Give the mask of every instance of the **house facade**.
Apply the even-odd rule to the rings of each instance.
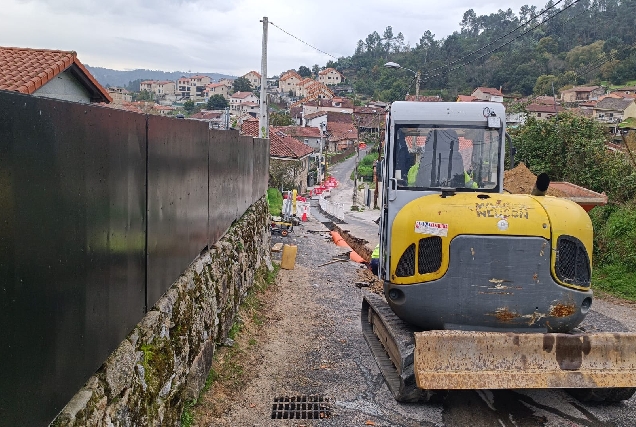
[[[325,85],[336,85],[342,83],[344,80],[344,76],[339,72],[333,68],[327,68],[318,73],[318,82],[322,83]]]
[[[129,91],[123,88],[119,87],[109,87],[107,90],[112,99],[112,104],[122,104],[125,102],[132,102],[132,96]]]
[[[299,83],[304,79],[296,72],[292,70],[283,74],[279,79],[279,84],[278,89],[281,94],[286,94],[290,92],[295,96],[298,96],[299,88]]]
[[[471,96],[481,101],[498,102],[503,103],[503,95],[501,91],[497,89],[493,88],[481,87],[476,88],[471,95]]]
[[[153,93],[158,97],[171,96],[175,95],[176,87],[175,82],[171,81],[162,81],[148,80],[140,83],[140,91],[147,91]]]
[[[207,85],[204,93],[205,98],[209,99],[212,95],[221,95],[227,100],[229,100],[229,88],[226,84],[222,83],[211,83]]]
[[[241,104],[247,104],[244,108],[253,108],[253,104],[256,104],[256,110],[258,112],[259,98],[255,96],[252,92],[237,92],[230,96],[230,110],[234,112],[242,112],[243,110]]]
[[[250,83],[254,89],[256,89],[260,88],[261,84],[261,74],[255,71],[250,71],[242,77],[246,78]]]
[[[177,80],[176,91],[176,95],[181,98],[193,100],[197,99],[202,101],[205,96],[204,93],[207,85],[211,83],[211,78],[203,75],[196,75],[188,77],[183,76]]]
[[[538,120],[545,120],[550,118],[556,115],[564,109],[556,104],[551,105],[535,103],[531,103],[525,108],[529,116],[536,118]]]
[[[629,118],[636,118],[636,103],[634,99],[630,98],[620,98],[606,97],[596,103],[593,109],[593,117],[598,121],[605,123],[618,123]]]
[[[45,97],[80,103],[90,103],[97,102],[112,103],[112,98],[108,91],[102,86],[97,81],[78,59],[76,52],[68,51],[5,47],[0,47],[0,90],[14,91],[34,96]]]
[[[566,90],[561,91],[560,97],[562,102],[567,103],[576,103],[592,101],[597,100],[605,94],[605,89],[601,87],[597,86],[584,86],[580,87],[576,87]]]

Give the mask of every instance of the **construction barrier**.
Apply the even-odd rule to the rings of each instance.
[[[322,211],[344,222],[345,213],[344,215],[344,206],[343,204],[331,202],[326,200],[321,195],[319,198],[319,205]]]

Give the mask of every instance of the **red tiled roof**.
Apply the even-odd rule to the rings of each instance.
[[[478,90],[482,92],[483,93],[492,95],[497,96],[503,96],[502,92],[499,90],[494,88],[480,87],[479,87],[475,90]]]
[[[256,71],[253,70],[247,73],[242,77],[244,77],[250,74],[255,74],[259,79],[261,78],[261,74]]]
[[[270,156],[274,157],[296,159],[300,159],[310,154],[314,151],[311,147],[280,131],[274,130],[276,129],[270,126]]]
[[[307,114],[303,116],[305,120],[310,120],[317,117],[326,116],[328,112],[324,111],[318,111],[313,113]],[[291,107],[294,108],[303,108],[301,107]]]
[[[550,96],[537,96],[534,100],[533,104],[551,105],[555,105],[555,101],[554,97]]]
[[[250,119],[243,121],[240,131],[241,134],[254,137],[258,137],[259,135],[259,120],[256,119],[252,120],[248,120]]]
[[[303,79],[298,73],[292,70],[285,73],[281,76],[279,80],[282,81],[286,80],[290,78],[294,77],[300,81]]]
[[[277,131],[281,131],[292,137],[299,137],[303,138],[306,137],[319,138],[321,135],[320,129],[315,127],[290,126],[285,126],[283,127],[273,127]]]
[[[479,101],[476,97],[467,95],[458,95],[457,100],[457,102],[472,102]]]
[[[223,83],[211,83],[206,85],[207,88],[211,88],[222,87],[227,86]]]
[[[90,85],[89,90],[96,101],[103,101],[112,102],[112,99],[106,89],[100,85],[97,81],[77,58],[76,52],[68,51],[7,47],[0,47],[0,90],[15,91],[26,94],[32,94],[38,89],[43,86],[56,76],[73,65],[78,68],[79,80],[85,85]]]
[[[579,87],[573,87],[573,88],[561,91],[561,93],[578,92],[590,92],[594,90],[599,89],[599,86],[583,86]]]
[[[307,145],[286,134],[278,128],[270,126],[269,130],[270,146],[270,156],[275,157],[284,158],[299,159],[313,153],[313,149]],[[259,131],[259,121],[255,119],[244,121],[241,127],[241,134],[254,137],[258,137]]]
[[[327,68],[319,72],[319,75],[325,75],[329,73],[330,72],[334,72],[338,74],[342,77],[343,77],[342,73],[333,68]]]
[[[217,112],[206,111],[202,111],[200,112],[195,114],[191,116],[190,117],[190,118],[207,120],[212,119],[217,119],[221,117],[223,113]]]
[[[331,122],[327,121],[327,130],[329,134],[329,141],[350,140],[357,140],[358,136],[358,132],[352,122],[348,123]]]
[[[526,107],[527,112],[544,113],[553,113],[553,114],[557,112],[563,111],[563,108],[559,106],[556,106],[556,110],[555,112],[555,107],[554,105],[532,104],[531,104]]]
[[[237,92],[230,96],[233,98],[237,98],[242,99],[254,94],[251,92]]]

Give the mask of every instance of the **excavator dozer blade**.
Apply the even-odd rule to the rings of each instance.
[[[437,331],[415,332],[414,373],[418,387],[424,389],[498,389],[533,388],[597,388],[636,387],[636,333],[586,333],[582,334],[534,333],[510,333],[437,330]]]

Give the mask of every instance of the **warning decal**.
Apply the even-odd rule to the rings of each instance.
[[[421,234],[425,234],[437,236],[441,236],[445,237],[448,233],[448,224],[438,223],[434,222],[420,221],[415,221],[415,232]]]

